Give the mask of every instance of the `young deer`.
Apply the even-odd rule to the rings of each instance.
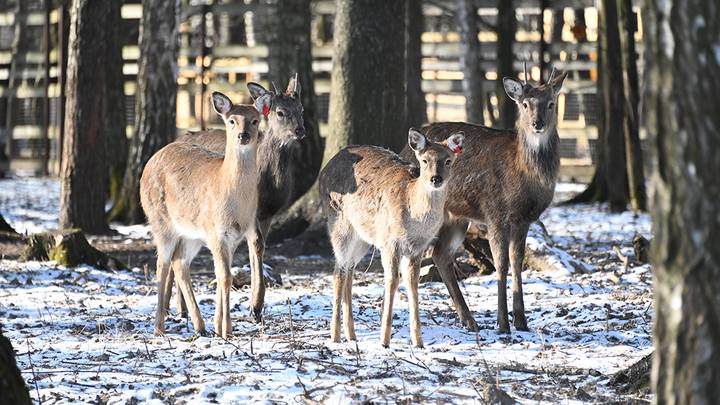
[[[356,340],[352,310],[352,285],[353,269],[372,245],[380,249],[384,271],[385,285],[381,325],[381,342],[386,348],[390,343],[393,301],[398,284],[399,267],[405,268],[405,278],[409,296],[412,343],[419,348],[423,346],[419,317],[418,284],[421,256],[437,233],[443,222],[445,201],[453,164],[462,147],[464,136],[462,132],[456,132],[438,143],[430,142],[417,130],[409,129],[408,143],[420,165],[420,176],[415,178],[410,174],[409,165],[396,154],[383,148],[371,146],[354,146],[343,149],[330,160],[320,174],[319,183],[323,209],[327,217],[329,233],[336,259],[333,284],[334,294],[331,339],[338,343],[340,339],[340,305],[343,304],[344,331],[349,340]]]
[[[255,263],[261,262],[264,252],[264,241],[274,216],[290,206],[294,192],[296,171],[292,168],[299,156],[296,152],[299,140],[305,138],[305,130],[303,116],[303,108],[300,96],[301,88],[296,74],[289,81],[285,93],[276,92],[272,93],[259,84],[251,82],[247,86],[256,105],[268,119],[268,128],[262,136],[263,140],[258,147],[259,199],[257,214],[258,225],[255,229],[255,234],[248,238],[249,251],[251,266],[252,310],[257,321],[261,320],[265,289],[262,268],[256,268]],[[189,132],[177,140],[181,142],[186,142],[201,146],[217,153],[225,153],[225,133],[221,130],[210,130],[199,132]],[[183,312],[184,305],[182,294],[177,293],[178,312]],[[168,292],[172,287],[172,276],[168,285]]]
[[[524,256],[526,238],[529,227],[549,205],[553,196],[559,165],[556,100],[567,73],[556,75],[553,69],[547,84],[534,86],[504,77],[505,92],[518,104],[519,112],[515,130],[499,130],[467,123],[436,123],[428,125],[421,130],[430,140],[439,141],[446,138],[445,134],[462,130],[466,135],[464,146],[466,152],[459,157],[450,182],[446,207],[449,213],[439,233],[431,255],[449,292],[461,321],[468,329],[477,330],[477,326],[459,288],[454,269],[454,253],[463,241],[470,221],[475,221],[483,227],[489,242],[498,280],[498,305],[497,320],[500,332],[509,332],[506,286],[508,266],[512,267],[513,323],[517,330],[528,330],[524,308],[521,273]],[[413,159],[411,151],[406,148],[401,155]]]
[[[150,159],[143,172],[140,187],[141,202],[148,219],[157,246],[158,302],[155,327],[157,334],[163,334],[169,293],[168,284],[170,265],[184,297],[189,306],[190,317],[197,332],[205,333],[205,326],[192,290],[189,266],[204,242],[212,253],[217,281],[216,309],[214,326],[217,334],[227,338],[231,333],[229,297],[232,278],[230,272],[231,258],[244,235],[250,239],[256,232],[257,189],[258,179],[256,158],[259,139],[259,114],[253,106],[235,105],[225,95],[215,92],[212,96],[213,106],[225,123],[225,153],[220,154],[189,143],[175,142],[164,147]],[[256,266],[263,267],[260,261]]]

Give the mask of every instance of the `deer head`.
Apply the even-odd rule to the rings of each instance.
[[[420,181],[424,182],[430,190],[441,189],[446,183],[444,181],[450,177],[453,164],[457,155],[461,154],[464,137],[464,132],[458,132],[454,133],[445,140],[439,143],[431,142],[421,133],[411,127],[408,136],[408,143],[414,152],[420,167]]]
[[[529,85],[526,80],[524,83],[509,77],[503,78],[504,88],[508,96],[515,101],[518,107],[519,113],[516,125],[518,131],[528,134],[534,134],[539,137],[544,137],[555,129],[557,121],[556,107],[557,103],[557,98],[567,73],[565,72],[557,74],[554,68],[546,84],[537,86]]]
[[[232,101],[225,95],[219,92],[212,92],[212,104],[216,112],[222,119],[225,124],[227,144],[226,147],[231,148],[239,154],[251,148],[256,146],[259,140],[259,111],[247,105],[233,105]]]
[[[283,144],[299,140],[305,137],[305,131],[303,115],[303,108],[301,100],[301,87],[296,73],[289,81],[285,92],[280,92],[275,88],[275,92],[270,92],[261,85],[251,81],[247,86],[254,101],[259,110],[268,120],[268,133],[275,137],[279,137]]]

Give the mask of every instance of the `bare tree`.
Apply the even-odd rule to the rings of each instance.
[[[126,134],[126,119],[124,101],[124,84],[122,47],[123,43],[121,30],[122,22],[121,11],[122,1],[110,1],[110,11],[107,15],[107,21],[105,26],[107,38],[106,51],[106,62],[105,68],[107,76],[106,85],[107,99],[104,112],[105,122],[103,129],[106,137],[106,155],[109,168],[109,186],[108,191],[110,200],[113,201],[119,197],[127,160],[128,148],[128,142]]]
[[[109,216],[110,220],[121,221],[127,223],[138,223],[144,220],[139,200],[139,179],[145,165],[151,156],[164,146],[176,138],[177,63],[179,48],[178,34],[180,11],[180,0],[144,0],[142,18],[140,24],[140,51],[138,81],[136,96],[135,132],[131,140],[123,183],[119,198],[115,200]]]
[[[65,133],[61,174],[61,197],[59,219],[60,226],[64,228],[79,228],[90,233],[102,233],[108,230],[105,214],[107,179],[105,119],[105,112],[108,101],[107,87],[108,75],[105,69],[107,62],[108,31],[105,26],[112,7],[110,2],[100,2],[89,0],[74,0],[72,5],[69,47]]]
[[[0,403],[7,404],[15,404],[20,405],[31,404],[31,400],[27,388],[18,368],[15,359],[15,352],[10,341],[2,333],[2,325],[0,325],[0,385],[3,389],[0,392]]]
[[[483,125],[484,123],[483,108],[484,93],[483,95],[483,80],[484,74],[481,67],[481,60],[480,45],[478,37],[478,9],[473,0],[457,0],[456,21],[460,37],[460,63],[463,74],[462,86],[466,101],[465,107],[466,113],[466,121]]]
[[[422,35],[424,31],[424,18],[422,4],[422,0],[408,0],[406,4],[406,11],[405,60],[406,99],[407,103],[406,109],[407,113],[408,127],[413,126],[418,127],[428,121],[427,112],[427,106],[424,93],[422,89]]]
[[[717,202],[720,195],[720,159],[716,157],[720,144],[720,104],[717,99],[720,89],[720,56],[717,49],[717,34],[720,30],[716,0],[649,0],[644,7],[646,64],[645,125],[653,147],[651,163],[653,188],[651,206],[655,236],[652,247],[654,282],[654,348],[652,380],[655,396],[654,402],[660,404],[714,404],[720,396],[720,293],[720,218],[717,213]]]
[[[499,115],[499,125],[507,129],[513,127],[516,117],[515,102],[508,97],[504,90],[503,81],[503,77],[515,77],[515,71],[513,67],[515,56],[513,49],[517,27],[517,21],[515,11],[514,0],[502,0],[498,2],[498,14],[496,26],[497,38],[497,47],[496,51],[497,65],[496,96],[498,101]]]

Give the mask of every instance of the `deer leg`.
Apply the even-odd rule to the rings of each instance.
[[[510,333],[508,317],[507,301],[506,292],[507,288],[508,258],[508,243],[506,237],[501,234],[495,234],[489,241],[496,270],[496,274],[498,279],[498,300],[497,321],[500,333]]]
[[[439,232],[437,241],[433,249],[432,257],[442,279],[447,288],[454,305],[461,324],[469,330],[474,331],[478,330],[477,324],[472,314],[467,305],[461,290],[460,290],[455,270],[454,254],[463,241],[467,230],[468,222],[463,222],[451,224],[444,224]]]
[[[212,244],[211,250],[213,258],[216,281],[216,305],[214,321],[215,333],[226,339],[231,336],[231,325],[230,314],[229,295],[232,282],[232,278],[228,261],[229,255],[227,246],[224,246],[218,241]]]
[[[398,258],[394,249],[384,249],[382,252],[382,262],[384,270],[384,282],[385,286],[381,325],[381,344],[385,347],[389,347],[392,331],[393,299],[399,283],[398,266]]]
[[[343,274],[344,270],[336,263],[333,274],[333,303],[331,327],[331,340],[337,343],[341,341],[340,330],[340,323],[341,311],[340,307],[342,302],[343,294]]]
[[[179,284],[175,281],[174,272],[171,268],[168,274],[165,290],[166,293],[165,298],[165,308],[169,311],[172,290],[173,288],[173,283],[176,287],[176,309],[179,316],[183,318],[187,319],[188,315],[187,309]]]
[[[256,322],[261,322],[264,303],[265,290],[265,286],[263,264],[263,258],[265,246],[264,243],[264,230],[256,223],[254,229],[249,232],[246,238],[248,242],[248,247],[250,259],[251,273],[251,288],[252,292],[251,305],[251,310]]]
[[[171,297],[173,284],[175,283],[174,278],[174,274],[172,269],[172,265],[171,265],[165,279],[164,288],[164,298],[163,307],[168,315],[169,314],[170,304]]]
[[[173,257],[172,268],[175,274],[175,279],[178,286],[178,293],[183,295],[188,305],[188,310],[190,318],[197,333],[204,335],[206,334],[205,326],[203,318],[193,292],[190,271],[190,265],[192,260],[199,250],[201,246],[199,243],[191,241],[182,241],[178,246]]]
[[[408,292],[408,297],[410,317],[410,324],[411,338],[412,342],[415,347],[423,347],[423,343],[419,313],[418,288],[420,269],[420,263],[421,257],[414,257],[409,260],[405,275],[405,279]]]
[[[166,289],[168,274],[170,270],[170,265],[169,261],[158,253],[157,268],[158,307],[156,311],[155,328],[155,335],[163,335],[165,331],[165,317],[166,319],[168,309],[166,296],[169,296],[169,291]]]
[[[352,267],[351,268],[343,272],[342,288],[343,318],[344,332],[347,339],[354,342],[356,339],[352,307],[352,295],[353,273]]]
[[[512,271],[513,314],[513,323],[516,329],[522,331],[529,331],[525,314],[523,296],[522,279],[523,259],[524,259],[526,239],[528,226],[515,228],[510,241],[509,252],[510,264]]]

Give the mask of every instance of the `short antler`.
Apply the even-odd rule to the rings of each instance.
[[[527,65],[527,61],[525,60],[523,61],[524,71],[524,84],[527,85],[528,78]]]
[[[271,84],[273,88],[273,90],[276,95],[280,95],[281,94],[274,82],[271,82]]]
[[[554,66],[552,69],[549,77],[547,83],[551,83],[555,74],[556,70],[556,69]]]

